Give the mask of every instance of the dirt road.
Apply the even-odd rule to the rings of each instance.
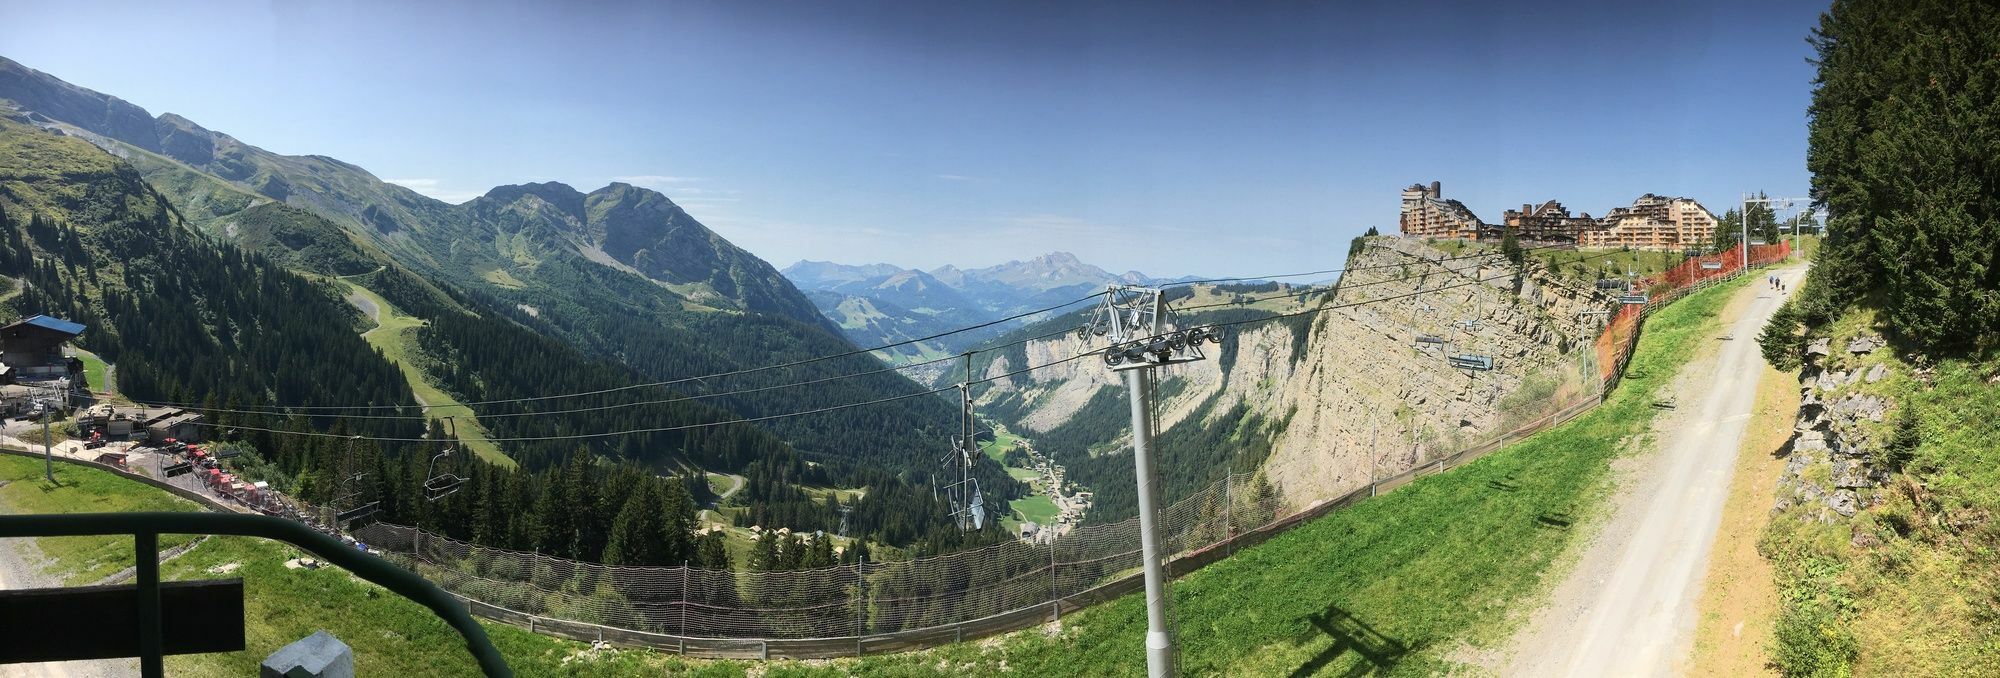
[[[0,664],[0,678],[88,678],[137,675],[139,669],[137,659],[121,659],[13,664]],[[61,586],[60,578],[43,572],[41,553],[30,539],[0,539],[0,589],[16,589]],[[9,507],[0,504],[0,514],[12,512]]]
[[[1685,368],[1674,388],[1672,410],[1656,421],[1647,450],[1618,462],[1619,476],[1608,514],[1592,539],[1582,544],[1575,568],[1555,589],[1546,608],[1537,611],[1509,646],[1504,676],[1654,676],[1680,673],[1690,651],[1707,552],[1719,524],[1736,457],[1750,416],[1763,361],[1755,338],[1784,296],[1758,279],[1730,304],[1716,350],[1705,351]],[[1793,291],[1803,279],[1804,267],[1790,267],[1777,273]]]

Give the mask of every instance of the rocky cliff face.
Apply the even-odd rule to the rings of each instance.
[[[1809,344],[1801,376],[1802,399],[1773,511],[1783,512],[1796,507],[1799,518],[1827,522],[1855,515],[1859,511],[1880,501],[1879,488],[1889,480],[1883,450],[1894,425],[1889,420],[1893,404],[1885,394],[1894,393],[1899,381],[1910,378],[1907,367],[1893,357],[1878,335],[1862,332],[1850,337],[1822,337]]]
[[[1514,277],[1512,265],[1498,257],[1443,261],[1449,255],[1413,239],[1375,238],[1348,263],[1351,270],[1324,312],[1292,322],[1276,321],[1247,325],[1224,340],[1231,346],[1208,348],[1209,360],[1163,369],[1159,380],[1185,379],[1184,388],[1162,388],[1160,428],[1232,424],[1192,419],[1197,412],[1217,419],[1240,403],[1269,420],[1289,422],[1277,434],[1263,472],[1274,487],[1296,506],[1331,497],[1470,445],[1550,410],[1586,389],[1577,312],[1606,308],[1613,299],[1533,268]],[[1049,430],[1073,417],[1098,392],[1119,378],[1096,360],[1081,360],[1035,372],[1024,386],[1001,385],[985,396],[990,402],[1018,389],[1029,406],[1015,424],[1031,433]],[[1074,355],[1087,347],[1072,335],[1028,345],[1025,360],[1038,365]],[[1458,352],[1493,357],[1495,370],[1469,372],[1450,367],[1445,357]],[[1417,335],[1433,335],[1450,343],[1444,346],[1417,345]],[[1020,367],[996,360],[989,376]]]

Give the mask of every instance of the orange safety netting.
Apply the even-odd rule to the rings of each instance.
[[[1622,362],[1632,349],[1641,316],[1647,308],[1670,302],[1700,283],[1733,275],[1743,269],[1743,248],[1733,248],[1716,255],[1689,258],[1680,265],[1654,276],[1643,278],[1636,282],[1637,291],[1648,296],[1646,304],[1622,304],[1611,317],[1604,331],[1597,337],[1596,348],[1601,381],[1608,381],[1622,369]],[[1791,252],[1788,241],[1775,244],[1749,246],[1748,255],[1753,266],[1784,260]],[[1704,264],[1719,265],[1715,268],[1706,268]]]

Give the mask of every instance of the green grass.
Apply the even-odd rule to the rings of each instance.
[[[477,676],[477,668],[459,635],[427,609],[357,578],[340,568],[288,569],[282,563],[303,553],[285,544],[246,538],[214,538],[163,566],[163,577],[170,580],[241,577],[245,580],[245,651],[170,657],[166,666],[171,675],[226,676],[254,675],[263,658],[284,645],[320,630],[328,631],[353,648],[358,675]],[[522,676],[592,676],[677,675],[698,671],[711,675],[741,675],[734,667],[696,667],[676,657],[647,651],[613,651],[566,663],[562,660],[587,650],[588,646],[489,622],[482,624],[513,669]],[[212,573],[232,564],[236,567],[225,575]]]
[[[336,568],[288,569],[282,563],[303,553],[286,544],[250,538],[212,537],[162,565],[162,578],[168,581],[236,577],[245,579],[245,651],[167,657],[169,675],[212,676],[254,675],[263,658],[284,645],[324,628],[353,648],[359,675],[472,676],[478,670],[460,637],[427,609]],[[64,513],[94,511],[195,510],[195,506],[162,490],[94,468],[58,463],[57,476],[63,485],[54,489],[41,482],[41,460],[0,454],[0,499],[11,513]],[[500,624],[484,623],[489,635],[517,673],[524,676],[744,675],[742,667],[715,664],[701,665],[647,650],[588,653],[565,664],[564,658],[586,651],[588,646]],[[94,581],[131,563],[130,536],[36,540],[68,583]],[[162,548],[189,542],[191,537],[162,534]],[[117,550],[123,559],[103,552]]]
[[[866,488],[839,488],[800,486],[799,489],[817,501],[824,501],[833,497],[838,497],[844,502],[853,502],[866,494]]]
[[[58,485],[50,485],[45,478],[43,460],[7,454],[0,457],[0,509],[15,514],[197,510],[197,505],[162,491],[96,468],[58,462],[53,469]],[[50,570],[62,573],[64,585],[90,584],[133,565],[133,544],[130,535],[35,538],[36,547],[51,561]],[[188,535],[161,535],[160,545],[164,550],[192,541]]]
[[[1579,535],[1565,525],[1595,513],[1607,489],[1611,461],[1645,436],[1656,414],[1652,397],[1718,328],[1717,313],[1748,276],[1677,302],[1650,318],[1626,379],[1606,403],[1575,420],[1445,474],[1426,477],[1389,494],[1343,509],[1178,580],[1172,585],[1181,671],[1190,675],[1284,675],[1295,672],[1347,675],[1369,672],[1420,675],[1454,670],[1447,657],[1463,640],[1479,647],[1499,643],[1546,589],[1549,568]],[[1140,596],[1131,595],[1066,617],[1059,635],[1037,629],[926,652],[817,663],[768,664],[769,675],[960,675],[997,673],[1002,665],[1022,675],[1134,676],[1143,673],[1144,608]]]
[[[1037,494],[1009,501],[1009,504],[1021,520],[1032,522],[1045,526],[1052,524],[1058,513],[1057,507],[1049,497]]]
[[[996,462],[1002,462],[1006,452],[1012,449],[1017,442],[1021,441],[1022,437],[997,429],[993,440],[980,442],[981,448],[985,455]]]
[[[104,392],[108,390],[106,381],[108,365],[104,360],[93,353],[81,349],[71,348],[75,355],[83,361],[85,368],[87,382],[90,389],[94,391]]]
[[[740,477],[722,473],[706,472],[705,478],[711,492],[717,496],[721,496],[735,486]]]
[[[1174,582],[1180,665],[1186,674],[1270,675],[1293,672],[1426,674],[1452,669],[1446,657],[1461,640],[1487,646],[1497,641],[1548,585],[1542,577],[1577,535],[1562,524],[1594,513],[1608,483],[1610,462],[1646,432],[1655,414],[1652,397],[1712,334],[1725,298],[1751,276],[1683,299],[1652,317],[1621,389],[1599,407],[1575,420],[1467,465],[1326,516]],[[333,570],[285,570],[283,546],[236,539],[211,539],[166,567],[174,577],[198,576],[215,565],[238,563],[247,583],[250,650],[170,659],[174,673],[241,676],[282,643],[325,627],[353,646],[362,672],[374,674],[454,675],[472,672],[470,659],[443,625],[415,606]],[[581,645],[489,625],[502,649],[523,675],[624,675],[647,673],[789,676],[868,674],[893,675],[969,675],[1010,671],[1022,675],[1136,675],[1143,672],[1144,613],[1140,597],[1130,596],[1065,617],[1060,634],[1038,629],[924,652],[822,662],[687,662],[649,652],[623,652],[589,663],[560,663]]]
[[[1541,260],[1545,265],[1556,265],[1555,271],[1562,277],[1585,282],[1594,281],[1601,278],[1625,278],[1629,270],[1641,277],[1656,274],[1680,264],[1685,258],[1680,251],[1668,252],[1643,250],[1589,249],[1574,251],[1551,249],[1531,252],[1530,257]]]
[[[378,310],[375,328],[363,333],[363,338],[380,351],[402,371],[414,394],[424,403],[454,402],[453,398],[440,389],[424,371],[417,355],[415,330],[425,324],[422,319],[402,313],[381,296],[367,288],[346,280],[339,280],[350,292],[370,300]],[[476,418],[476,414],[470,407],[454,405],[427,409],[432,419],[441,420],[448,416],[456,419],[456,432],[461,440],[483,460],[511,469],[517,464],[503,452]]]
[[[1889,378],[1843,385],[1830,399],[1859,393],[1880,397],[1891,403],[1884,422],[1860,421],[1835,427],[1881,445],[1875,463],[1894,468],[1894,454],[1907,455],[1894,478],[1854,517],[1825,524],[1800,515],[1813,507],[1792,507],[1774,518],[1759,542],[1760,552],[1772,561],[1781,602],[1769,648],[1780,670],[1792,675],[1885,675],[1932,676],[1989,675],[2000,657],[2000,519],[2000,401],[2000,391],[1992,381],[2000,371],[2000,354],[1936,359],[1924,381],[1913,377],[1914,368],[1887,349],[1856,356],[1843,349],[1852,336],[1884,332],[1877,309],[1861,308],[1846,313],[1827,329],[1834,350],[1820,362],[1830,370],[1857,372],[1883,365]],[[1801,476],[1824,483],[1831,470],[1823,460],[1808,467]],[[1855,540],[1867,538],[1874,544],[1856,547]]]

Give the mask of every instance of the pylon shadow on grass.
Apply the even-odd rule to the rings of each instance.
[[[1549,512],[1538,515],[1535,519],[1538,526],[1543,528],[1567,530],[1574,524],[1575,520],[1570,514],[1559,512]]]
[[[1325,610],[1306,617],[1312,626],[1333,641],[1331,645],[1297,668],[1290,675],[1294,678],[1318,675],[1341,656],[1353,652],[1361,660],[1339,675],[1349,678],[1388,672],[1417,648],[1382,633],[1370,625],[1339,607],[1330,605]]]

